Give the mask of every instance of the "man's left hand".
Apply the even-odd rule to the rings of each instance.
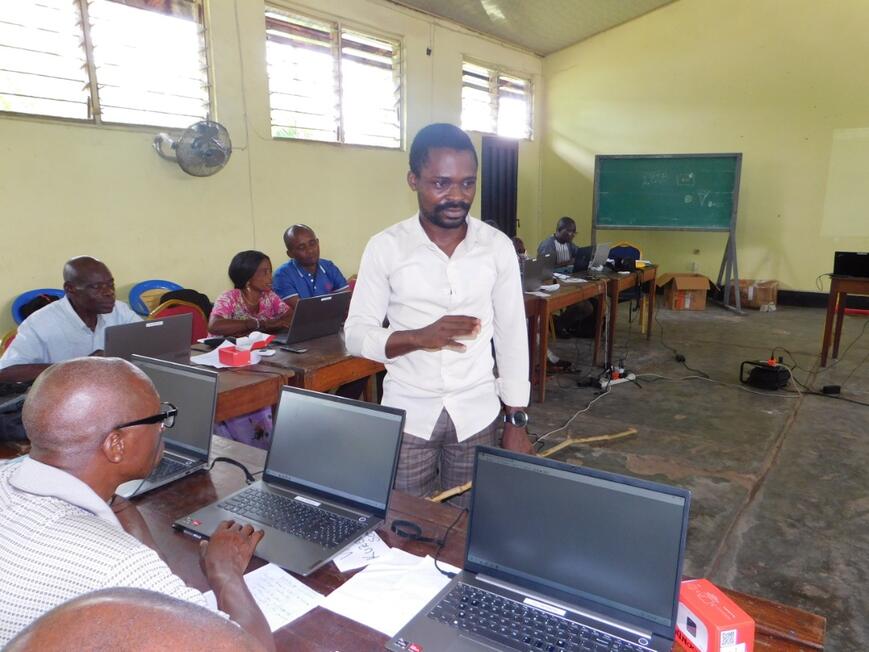
[[[534,454],[533,447],[529,439],[525,428],[521,428],[510,423],[504,423],[502,442],[502,448],[521,453],[532,455]]]

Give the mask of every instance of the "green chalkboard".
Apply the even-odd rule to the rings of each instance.
[[[593,220],[593,227],[597,229],[645,229],[678,230],[729,231],[735,224],[742,154],[733,154],[655,155],[600,155],[596,157]]]

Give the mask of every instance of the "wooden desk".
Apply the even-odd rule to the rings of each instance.
[[[384,366],[380,363],[351,355],[347,352],[342,333],[303,342],[293,345],[308,349],[305,353],[297,354],[277,349],[277,354],[261,364],[293,370],[294,376],[289,383],[301,388],[324,392],[337,386],[363,378],[368,378],[364,399],[371,402],[376,396],[374,384],[376,374],[384,370]]]
[[[826,367],[831,339],[831,334],[835,331],[832,340],[833,347],[832,356],[835,360],[838,356],[846,301],[848,294],[869,295],[869,278],[842,276],[833,275],[831,279],[831,284],[828,303],[821,352],[821,366]]]
[[[549,334],[549,321],[554,312],[586,300],[595,299],[595,336],[592,362],[596,367],[598,363],[603,317],[603,302],[607,289],[607,281],[592,281],[576,284],[561,283],[558,290],[543,297],[525,293],[526,316],[529,321],[529,363],[532,385],[537,385],[537,400],[541,402],[545,401],[545,391]]]
[[[209,588],[198,562],[198,540],[170,529],[172,521],[244,486],[241,470],[229,465],[219,464],[209,473],[198,473],[135,500],[173,571],[190,585],[204,591]],[[786,652],[810,649],[823,649],[826,619],[804,611],[738,592],[725,591],[756,620],[757,632],[755,650],[776,650]],[[321,608],[317,608],[275,633],[278,650],[300,650],[321,652],[348,651],[381,651],[388,638],[382,634]],[[458,514],[457,509],[393,491],[387,524],[395,518],[410,519],[420,524],[425,535],[442,535]],[[215,438],[212,454],[232,457],[245,463],[252,472],[260,471],[266,452],[236,442]],[[342,584],[350,575],[343,575],[330,563],[302,581],[319,592],[327,594]],[[440,556],[446,562],[462,566],[467,518],[463,516],[451,533]],[[401,548],[415,555],[434,554],[433,545],[407,541],[394,534],[385,526],[377,530],[389,546]],[[254,557],[248,571],[264,564]]]
[[[218,398],[215,416],[215,421],[220,422],[274,405],[278,402],[281,388],[293,375],[292,371],[280,372],[274,369],[255,371],[259,366],[249,368],[220,370],[218,378]]]
[[[629,274],[621,274],[613,272],[606,272],[609,299],[609,317],[607,327],[607,338],[605,364],[606,369],[612,366],[612,361],[618,310],[619,295],[624,291],[639,285],[645,285],[648,298],[648,309],[646,331],[647,339],[651,338],[655,303],[656,289],[655,283],[657,266],[650,265]]]

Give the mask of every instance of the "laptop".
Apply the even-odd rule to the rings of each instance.
[[[207,538],[221,521],[229,519],[263,529],[266,535],[257,546],[256,555],[302,576],[308,575],[329,561],[357,539],[382,523],[387,512],[405,419],[405,411],[378,405],[290,387],[283,387],[262,480],[221,500],[176,521],[174,527],[200,538]]]
[[[347,316],[352,296],[351,292],[342,291],[330,294],[300,299],[295,306],[293,317],[287,332],[278,335],[274,340],[280,344],[292,344],[334,334],[339,332]]]
[[[192,314],[182,314],[157,319],[107,327],[105,333],[104,355],[108,357],[119,357],[130,361],[132,354],[137,354],[184,363],[189,362],[192,337]]]
[[[599,272],[603,270],[608,258],[611,247],[611,243],[600,243],[593,247],[589,246],[579,248],[574,260],[573,273],[584,272]]]
[[[540,259],[529,259],[524,261],[522,268],[522,284],[524,292],[533,292],[539,290],[543,282],[543,273],[544,261]]]
[[[386,645],[395,652],[413,649],[463,651],[496,649],[641,652],[670,650],[673,644],[691,493],[683,489],[488,447],[477,448],[464,569]]]
[[[145,493],[206,468],[209,460],[212,433],[218,393],[218,372],[143,356],[133,355],[132,362],[148,376],[154,384],[162,401],[172,403],[178,410],[174,426],[163,433],[164,451],[161,461],[147,478],[134,480],[124,483],[116,490],[117,494],[127,498]]]

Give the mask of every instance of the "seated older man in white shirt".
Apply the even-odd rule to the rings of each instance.
[[[385,363],[386,369],[382,404],[404,409],[408,414],[394,487],[419,496],[460,485],[470,480],[476,445],[495,445],[502,404],[505,413],[502,446],[530,453],[524,408],[529,397],[527,332],[518,263],[511,240],[500,231],[467,216],[476,191],[477,156],[469,137],[454,125],[434,124],[419,131],[411,147],[408,183],[417,194],[419,213],[372,237],[363,254],[345,330],[347,348],[351,353]],[[492,341],[497,359],[498,379],[493,372]],[[385,316],[390,327],[381,327]],[[465,496],[454,502],[462,506]]]
[[[105,264],[91,257],[81,256],[69,260],[64,266],[63,273],[65,297],[36,311],[19,326],[17,335],[0,360],[0,381],[31,381],[51,364],[72,358],[100,354],[104,346],[104,335],[106,327],[142,321],[125,303],[115,300],[114,279]]]
[[[173,574],[162,558],[147,525],[133,504],[113,494],[121,483],[148,476],[163,455],[162,431],[174,425],[175,407],[161,402],[150,380],[132,364],[116,358],[88,357],[57,363],[38,377],[24,405],[23,420],[32,444],[30,457],[0,465],[0,577],[3,583],[0,613],[0,647],[44,613],[67,600],[92,591],[116,586],[147,589],[205,606],[205,597]],[[244,583],[243,574],[263,533],[225,520],[201,548],[203,569],[216,597],[218,607],[271,651],[275,647],[267,622]]]

